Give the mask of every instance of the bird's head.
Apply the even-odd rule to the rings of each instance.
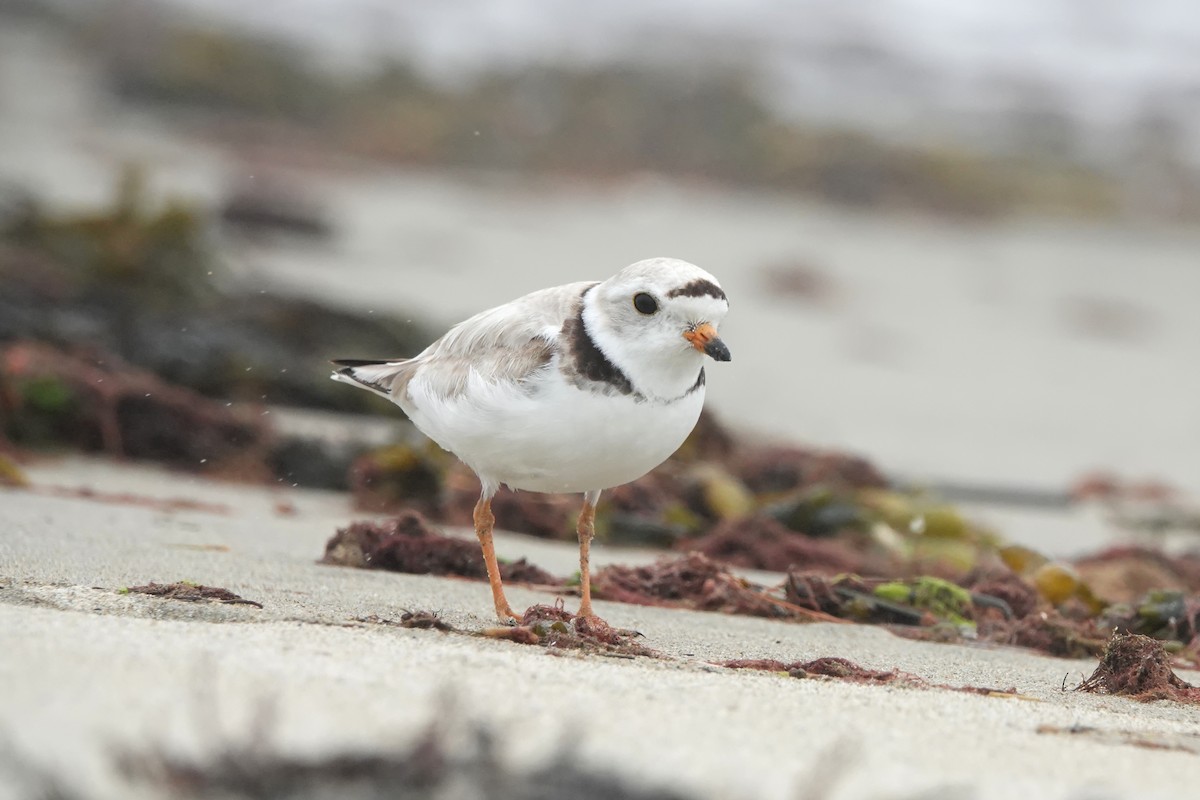
[[[634,263],[599,285],[590,294],[596,296],[585,310],[589,327],[598,345],[614,363],[624,370],[639,389],[660,397],[676,397],[696,382],[705,355],[717,361],[731,361],[730,351],[717,332],[728,310],[728,300],[715,277],[697,266],[677,259],[655,258]]]

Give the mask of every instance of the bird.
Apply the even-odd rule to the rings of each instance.
[[[673,258],[652,258],[633,263],[606,280],[576,282],[536,291],[473,316],[457,325],[415,357],[389,360],[335,360],[332,378],[379,394],[399,406],[420,431],[469,467],[481,481],[481,492],[472,514],[499,621],[510,625],[521,619],[505,597],[494,548],[491,500],[500,487],[543,493],[583,493],[576,529],[580,554],[581,601],[577,617],[596,618],[591,601],[590,552],[597,503],[603,491],[641,478],[672,455],[695,427],[705,401],[705,361],[730,362],[730,350],[717,333],[730,305],[716,277],[691,263]]]

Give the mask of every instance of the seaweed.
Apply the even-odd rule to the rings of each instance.
[[[371,569],[379,569],[416,574],[449,575],[486,581],[487,575],[480,547],[476,541],[445,536],[437,531],[421,513],[409,510],[384,521],[361,521],[339,529],[328,541],[320,563]],[[523,559],[513,562],[500,562],[501,577],[506,581],[534,583],[547,586],[559,586],[566,583]]]
[[[630,567],[613,565],[605,567],[592,575],[592,590],[596,597],[641,605],[667,606],[773,618],[837,621],[820,612],[798,607],[772,595],[769,589],[758,586],[733,574],[728,567],[698,552],[674,559],[662,559],[650,566]]]
[[[442,490],[445,475],[452,458],[430,441],[420,445],[399,443],[365,453],[357,458],[350,467],[348,482],[357,508],[368,511],[383,512],[410,509],[433,515],[441,514]]]
[[[1148,592],[1134,603],[1114,605],[1106,609],[1102,617],[1106,624],[1122,632],[1141,634],[1176,643],[1180,647],[1197,641],[1197,634],[1200,629],[1200,595],[1189,595],[1182,591],[1170,589],[1157,589]]]
[[[514,800],[539,797],[568,797],[588,800],[683,800],[683,796],[669,790],[648,788],[611,774],[590,771],[562,751],[541,766],[519,770],[506,766],[496,751],[494,734],[481,726],[469,725],[466,737],[452,737],[444,722],[433,722],[405,749],[358,750],[316,754],[285,754],[265,742],[229,743],[215,753],[197,758],[164,752],[122,752],[118,759],[119,770],[133,785],[156,789],[167,796],[207,800],[295,800],[324,797],[352,797],[368,800],[403,797],[416,800],[466,796]],[[74,794],[60,791],[59,796],[74,800]]]
[[[121,593],[135,593],[188,602],[212,602],[237,605],[249,605],[260,609],[264,606],[256,601],[248,600],[224,588],[207,586],[186,582],[178,582],[167,584],[160,584],[152,582],[146,585],[134,586],[123,589]]]
[[[908,581],[890,581],[874,586],[873,593],[878,598],[896,603],[901,603],[929,613],[939,620],[948,621],[956,625],[974,627],[974,622],[971,618],[974,600],[971,592],[946,580],[929,576],[925,576]]]
[[[579,496],[516,491],[503,488],[492,497],[491,507],[496,528],[551,539],[572,539],[576,538],[575,521],[581,507]],[[445,475],[442,496],[442,519],[446,524],[469,526],[473,525],[473,512],[480,495],[481,486],[477,477],[463,464],[454,464]]]
[[[1136,634],[1124,634],[1115,632],[1105,647],[1099,664],[1093,674],[1076,687],[1077,691],[1127,696],[1140,701],[1167,700],[1191,704],[1200,704],[1200,687],[1195,687],[1179,678],[1172,670],[1162,643],[1149,637]]]
[[[381,314],[356,314],[317,301],[280,295],[234,279],[209,233],[213,220],[211,213],[175,200],[152,202],[137,169],[126,170],[110,204],[83,213],[52,214],[33,199],[0,222],[0,343],[29,339],[68,349],[83,345],[101,349],[164,380],[211,397],[360,412],[386,409],[386,401],[366,393],[347,392],[326,380],[325,359],[359,348],[370,353],[416,353],[432,340],[432,334],[415,323]],[[38,389],[41,398],[66,403],[71,397],[51,386]]]
[[[1008,568],[1000,566],[989,568],[983,568],[975,570],[964,578],[962,585],[976,595],[988,596],[1002,601],[1009,611],[1005,618],[1023,619],[1039,607],[1040,599],[1037,590]]]
[[[110,353],[90,348],[60,348],[37,342],[0,343],[0,385],[7,387],[11,400],[3,410],[0,427],[16,445],[68,444],[87,450],[104,452],[111,456],[149,459],[196,471],[247,470],[261,479],[267,477],[263,460],[273,434],[261,416],[246,409],[211,400],[187,389],[166,383],[153,374],[130,365]]]
[[[23,471],[13,459],[1,452],[0,453],[0,487],[17,488],[26,488],[30,486],[30,481]]]
[[[895,669],[887,670],[875,670],[863,667],[847,658],[828,656],[802,662],[798,661],[787,663],[774,659],[740,659],[721,662],[717,665],[732,669],[746,669],[785,673],[792,678],[805,679],[826,679],[872,685],[893,685],[920,689],[935,688],[986,696],[1009,697],[1019,697],[1015,688],[999,689],[984,687],[961,687],[942,684],[932,684],[919,676]]]
[[[409,629],[432,630],[443,632],[457,632],[456,628],[442,619],[436,612],[418,611],[404,611],[399,620],[391,620],[372,615],[365,617],[356,618],[355,622],[374,625],[379,625]]]
[[[792,445],[746,446],[733,457],[731,471],[742,480],[750,490],[757,494],[780,495],[817,486],[833,487],[840,490],[872,488],[884,489],[890,482],[876,467],[864,458],[835,451],[804,448]]]
[[[1073,565],[1087,583],[1093,586],[1094,593],[1111,602],[1132,602],[1151,590],[1182,590],[1192,593],[1200,593],[1200,551],[1169,554],[1162,550],[1141,546],[1124,545],[1109,548],[1074,560]]]
[[[1049,610],[1029,614],[1009,624],[998,626],[987,632],[985,639],[999,643],[1020,646],[1048,655],[1065,658],[1079,658],[1094,657],[1104,650],[1105,633],[1093,619],[1072,619],[1055,610]]]
[[[841,539],[821,540],[795,533],[773,518],[761,514],[720,523],[704,536],[680,542],[679,546],[737,566],[785,572],[793,567],[833,574],[845,572],[877,572],[886,569],[882,561]]]
[[[566,611],[560,598],[554,606],[540,605],[531,606],[516,625],[483,629],[479,635],[489,638],[545,647],[553,651],[573,650],[598,655],[629,658],[641,656],[661,657],[659,653],[637,641],[641,634],[613,627],[599,618],[574,615]]]

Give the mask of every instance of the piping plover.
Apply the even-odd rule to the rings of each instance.
[[[584,493],[578,524],[582,600],[578,615],[591,618],[589,553],[596,503],[602,490],[635,480],[659,465],[679,447],[698,421],[705,393],[704,356],[729,362],[731,353],[716,332],[728,309],[727,298],[714,276],[687,262],[659,257],[635,263],[604,282],[579,282],[538,291],[465,320],[414,358],[388,361],[337,360],[333,379],[371,390],[399,405],[419,430],[466,463],[481,479],[482,492],[474,511],[475,529],[483,551],[497,615],[504,622],[519,618],[505,598],[493,547],[491,499],[500,486],[545,493]]]

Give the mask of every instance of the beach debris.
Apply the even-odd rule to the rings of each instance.
[[[872,540],[880,544],[889,544],[891,553],[905,567],[901,572],[889,571],[886,575],[902,577],[925,573],[951,578],[961,577],[982,564],[999,544],[999,539],[993,532],[968,520],[956,508],[920,495],[888,490],[868,490],[858,492],[857,499],[867,510],[867,519],[871,522]]]
[[[1123,632],[1147,635],[1164,642],[1169,647],[1180,650],[1186,645],[1196,642],[1200,624],[1200,595],[1190,595],[1178,589],[1157,589],[1148,592],[1134,603],[1113,605],[1107,608],[1102,616],[1102,623]]]
[[[1058,657],[1071,658],[1096,657],[1102,650],[1108,636],[1103,625],[1081,606],[1068,606],[1069,615],[1049,604],[1028,579],[1023,578],[1002,563],[992,563],[969,574],[961,585],[971,591],[973,603],[972,616],[976,623],[977,640],[1027,648]],[[997,602],[988,602],[988,597]]]
[[[427,611],[405,611],[400,618],[400,627],[412,629],[429,629],[447,632],[455,630],[452,626],[441,619],[436,613]]]
[[[0,487],[19,488],[27,488],[30,484],[29,480],[23,471],[14,460],[2,452],[0,452]]]
[[[1147,636],[1115,632],[1105,647],[1096,670],[1089,677],[1076,687],[1077,691],[1127,696],[1140,701],[1169,700],[1192,704],[1200,704],[1200,689],[1180,679],[1172,670],[1162,643]]]
[[[595,523],[597,536],[601,541],[630,545],[669,548],[709,527],[713,523],[689,507],[684,497],[684,476],[687,470],[677,463],[669,461],[657,469],[634,481],[611,489],[604,493],[598,506]]]
[[[840,489],[884,489],[890,484],[882,473],[867,460],[858,456],[837,451],[806,448],[793,445],[743,445],[732,455],[731,472],[740,478],[752,492],[761,495],[778,497],[791,492],[819,485],[830,486]]]
[[[1014,545],[1006,545],[998,548],[997,553],[1004,564],[1015,573],[1029,582],[1047,602],[1057,607],[1062,607],[1072,604],[1080,606],[1093,616],[1099,613],[1106,604],[1092,589],[1071,564],[1051,560],[1030,548]]]
[[[1050,561],[1033,570],[1031,580],[1041,596],[1053,605],[1060,606],[1073,599],[1078,599],[1088,604],[1093,612],[1098,611],[1103,604],[1095,598],[1087,584],[1083,582],[1078,573],[1069,565],[1060,562]]]
[[[419,611],[404,611],[399,620],[392,620],[373,615],[356,618],[356,622],[374,625],[379,625],[409,629],[436,630],[442,632],[458,632],[456,628],[443,620],[434,612],[417,610]]]
[[[989,597],[1001,601],[1007,610],[1002,616],[1007,619],[1023,619],[1038,608],[1041,602],[1039,594],[1033,586],[1007,567],[999,564],[974,570],[965,577],[961,585],[970,590],[974,597]],[[979,611],[986,612],[986,603]],[[983,613],[980,618],[986,618],[987,614]]]
[[[639,515],[647,515],[658,514],[673,505],[681,505],[682,481],[680,477],[681,470],[669,460],[659,468],[633,481],[605,491],[602,496],[604,500],[601,505],[604,510]],[[698,525],[700,520],[692,514]]]
[[[845,537],[830,539],[818,539],[795,533],[773,518],[761,514],[740,519],[721,522],[704,536],[679,542],[677,547],[702,553],[710,558],[738,566],[782,572],[794,568],[833,574],[845,572],[866,573],[885,572],[887,562],[867,548],[858,549]]]
[[[1103,650],[1106,642],[1105,633],[1096,620],[1088,618],[1080,619],[1070,618],[1053,609],[1033,612],[1008,624],[998,624],[981,633],[980,639],[1027,648],[1051,656],[1076,659],[1098,656]]]
[[[128,587],[120,590],[119,593],[126,594],[135,593],[188,602],[212,602],[237,605],[249,605],[260,609],[264,606],[256,601],[248,600],[224,588],[201,585],[185,581],[166,584],[150,583],[146,585]]]
[[[348,480],[356,507],[365,511],[382,512],[410,509],[433,515],[440,514],[443,479],[452,461],[452,456],[429,441],[417,445],[399,443],[365,453],[358,457],[351,466]]]
[[[832,578],[816,572],[791,571],[784,584],[784,593],[787,601],[799,607],[819,611],[836,618],[863,623],[909,625],[922,625],[926,620],[926,615],[917,609],[889,601],[875,595],[869,582],[854,575],[842,575]]]
[[[921,601],[925,608],[920,621],[901,624],[885,619],[865,620],[882,622],[894,633],[903,637],[932,641],[952,642],[968,640],[1024,647],[1050,655],[1068,658],[1095,657],[1103,648],[1107,635],[1097,618],[1081,606],[1066,606],[1064,612],[1049,604],[1026,579],[1021,578],[1001,563],[992,563],[972,572],[950,589],[937,579],[920,579],[927,596]],[[892,588],[886,593],[898,598],[904,588]],[[961,605],[964,590],[969,596],[969,604]],[[899,581],[899,587],[912,587],[911,581]]]
[[[488,728],[462,718],[447,700],[422,733],[403,747],[313,753],[275,746],[272,735],[279,724],[274,716],[256,719],[241,741],[227,741],[198,755],[162,750],[143,751],[116,750],[116,772],[128,781],[137,795],[179,797],[188,800],[312,800],[316,798],[354,798],[358,800],[432,800],[461,797],[483,797],[505,800],[561,797],[576,800],[688,800],[691,796],[664,789],[644,788],[644,782],[621,777],[610,770],[598,771],[587,768],[571,751],[550,752],[548,760],[535,768],[509,766],[497,747],[498,736]],[[41,791],[28,796],[83,800],[95,793],[69,791],[48,773]]]
[[[827,619],[825,615],[794,607],[784,600],[773,596],[770,591],[733,574],[726,565],[697,552],[673,559],[661,559],[652,565],[639,567],[611,565],[598,570],[592,577],[592,589],[595,597],[640,605],[681,607],[698,610],[776,618]]]
[[[563,601],[559,599],[554,605],[534,605],[527,609],[521,619],[511,626],[488,627],[475,632],[459,629],[442,620],[436,613],[426,611],[404,612],[398,621],[373,615],[356,618],[354,622],[410,629],[422,629],[515,642],[519,644],[538,645],[554,651],[572,650],[609,656],[628,657],[644,656],[661,657],[658,653],[640,643],[641,635],[635,631],[617,629],[597,617],[581,617],[567,612]]]
[[[217,293],[211,272],[220,269],[205,238],[205,216],[183,202],[154,203],[150,200],[143,170],[129,165],[120,172],[110,204],[91,211],[58,215],[47,212],[38,199],[32,198],[0,230],[2,241],[14,248],[0,264],[0,270],[15,289],[31,289],[56,295],[59,300],[70,301],[78,297],[117,300],[116,294],[160,308],[165,304],[201,304],[215,300]]]
[[[903,604],[930,614],[937,619],[950,622],[958,626],[974,628],[972,613],[974,599],[971,592],[947,580],[930,576],[923,576],[907,581],[890,581],[875,586],[872,591],[876,597],[893,603]]]
[[[1144,594],[1155,589],[1180,590],[1200,594],[1200,550],[1169,554],[1160,549],[1141,546],[1123,545],[1109,548],[1074,560],[1073,567],[1091,587],[1096,595],[1114,603],[1132,603]]]
[[[700,461],[721,462],[733,455],[738,445],[735,436],[713,412],[706,408],[701,411],[696,425],[680,447],[671,458],[673,462],[686,464]]]
[[[346,411],[382,411],[391,405],[367,393],[347,393],[326,379],[328,358],[360,348],[363,353],[417,353],[432,340],[432,332],[411,321],[381,313],[357,313],[247,285],[228,270],[211,234],[214,215],[186,203],[152,198],[138,169],[127,169],[110,203],[81,213],[53,214],[34,198],[0,221],[0,342],[38,341],[66,349],[86,346],[107,351],[127,363],[157,375],[163,382],[227,400],[276,403]]]
[[[601,655],[630,658],[641,656],[662,657],[657,652],[639,642],[640,633],[615,628],[599,618],[574,615],[566,611],[561,598],[553,605],[534,605],[527,609],[517,625],[487,628],[480,632],[480,636],[545,647],[553,651],[574,650]]]
[[[668,549],[679,546],[700,524],[691,513],[680,505],[678,516],[669,512],[662,517],[613,511],[609,507],[602,513],[598,511],[595,525],[598,539],[609,544]],[[673,523],[667,519],[682,518],[685,522]]]
[[[923,576],[902,581],[867,579],[854,575],[839,575],[832,578],[815,572],[790,571],[784,586],[785,596],[789,602],[805,608],[816,609],[839,618],[873,624],[919,626],[930,626],[946,623],[973,635],[979,608],[992,608],[1007,618],[1011,618],[1013,612],[1002,599],[973,592],[944,579],[931,576]]]
[[[249,473],[265,479],[264,456],[272,433],[260,415],[245,408],[215,401],[184,388],[167,384],[152,373],[129,365],[110,353],[86,347],[66,349],[35,342],[0,343],[0,383],[7,387],[12,400],[2,419],[6,435],[17,445],[69,445],[118,457],[143,458],[194,471]]]
[[[445,536],[430,524],[425,516],[416,511],[405,511],[392,518],[379,521],[360,521],[339,529],[327,543],[321,563],[361,568],[388,570],[416,574],[450,575],[480,580],[486,580],[486,569],[478,543],[473,540]],[[513,562],[500,562],[500,572],[505,581],[530,583],[548,586],[561,586],[564,582],[523,559]]]
[[[740,481],[716,462],[698,463],[686,472],[680,494],[688,509],[704,520],[725,520],[742,518],[752,513],[757,505],[754,496]]]
[[[805,662],[794,662],[786,663],[773,659],[738,659],[721,662],[718,665],[733,669],[750,669],[786,673],[792,677],[802,678],[825,677],[859,683],[886,684],[897,683],[916,686],[925,686],[925,681],[918,676],[896,670],[873,670],[865,668],[847,659],[839,657],[823,657]]]
[[[579,506],[578,498],[570,495],[521,492],[502,488],[492,498],[491,507],[497,529],[553,539],[576,539],[575,527]],[[481,487],[478,479],[470,469],[456,462],[445,473],[441,521],[449,525],[472,527],[475,506],[480,496]]]
[[[986,696],[1009,697],[1020,697],[1015,688],[999,689],[984,687],[960,687],[942,684],[932,684],[919,676],[896,669],[886,670],[875,670],[863,667],[845,658],[827,656],[803,662],[785,662],[774,659],[742,659],[721,662],[717,665],[733,669],[748,669],[784,673],[793,678],[806,679],[827,679],[873,685],[895,685],[917,689],[936,688]]]
[[[846,531],[866,531],[870,525],[866,510],[850,493],[835,490],[827,484],[818,484],[799,491],[779,502],[770,505],[763,509],[764,514],[776,520],[792,531],[816,538],[831,537]]]

